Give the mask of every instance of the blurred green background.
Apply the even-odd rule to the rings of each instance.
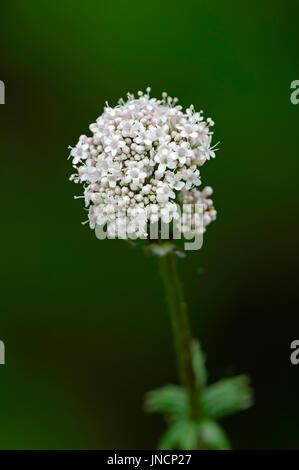
[[[0,79],[6,83],[6,104],[0,107],[0,125],[2,168],[2,265],[0,338],[6,343],[6,366],[0,366],[0,449],[153,449],[165,425],[161,417],[143,413],[144,392],[177,380],[169,321],[155,260],[119,241],[98,241],[92,231],[79,223],[86,218],[82,202],[72,200],[79,188],[67,180],[72,171],[67,151],[102,111],[106,99],[113,106],[121,95],[151,86],[154,97],[165,90],[172,96],[178,96],[183,107],[192,104],[216,121],[214,142],[221,141],[218,157],[201,168],[204,183],[214,186],[218,220],[209,227],[203,248],[180,263],[194,331],[205,349],[211,381],[237,373],[249,372],[255,389],[256,403],[252,409],[222,421],[235,449],[260,449],[299,448],[299,366],[290,365],[290,342],[299,337],[298,296],[298,221],[296,215],[298,203],[298,140],[299,106],[290,104],[290,82],[299,78],[298,38],[299,4],[294,0],[270,0],[243,2],[236,0],[137,1],[61,0],[7,0],[0,5],[1,27]]]

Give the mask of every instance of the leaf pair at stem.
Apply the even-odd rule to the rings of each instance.
[[[149,392],[146,397],[146,410],[152,412],[162,412],[169,426],[159,442],[159,449],[177,449],[184,450],[203,449],[226,450],[231,448],[229,440],[223,429],[216,421],[220,418],[248,408],[252,405],[253,392],[249,385],[249,378],[245,375],[222,379],[215,383],[207,386],[207,374],[205,366],[205,359],[198,341],[192,340],[192,355],[194,372],[199,386],[198,403],[200,414],[198,420],[190,419],[190,403],[188,394],[184,386],[168,385],[159,389]]]

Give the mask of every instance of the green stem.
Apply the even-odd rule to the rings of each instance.
[[[176,260],[174,253],[170,253],[165,256],[159,258],[161,272],[166,292],[166,296],[171,318],[174,336],[180,380],[182,384],[186,389],[189,397],[190,407],[190,417],[194,420],[198,419],[199,415],[199,392],[192,364],[191,345],[192,338],[188,314],[184,297],[177,271]]]

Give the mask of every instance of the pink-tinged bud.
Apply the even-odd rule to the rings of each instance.
[[[212,196],[213,190],[210,186],[208,186],[204,188],[202,192],[202,195],[205,197],[209,197],[211,194]]]

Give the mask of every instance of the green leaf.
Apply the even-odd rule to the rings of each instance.
[[[200,423],[198,429],[198,434],[201,444],[201,448],[215,450],[228,450],[231,448],[229,440],[226,434],[219,424],[213,421],[205,421]]]
[[[173,449],[188,450],[196,449],[196,443],[197,439],[196,430],[196,424],[188,420],[179,420],[172,424],[164,434],[163,434],[158,447],[161,450],[169,450]]]
[[[179,449],[184,450],[195,450],[199,448],[198,424],[199,423],[197,423],[190,420],[185,424],[185,427],[184,432],[181,433],[179,443]]]
[[[235,412],[249,408],[253,402],[253,392],[249,384],[249,378],[245,375],[241,375],[234,377],[220,380],[220,381],[209,386],[206,389],[202,390],[201,397],[201,403],[207,414],[213,418],[217,418],[235,413]]]
[[[207,380],[207,373],[205,365],[206,358],[201,348],[200,344],[198,340],[193,339],[192,341],[191,348],[192,359],[194,372],[196,377],[197,383],[202,389],[206,384]]]
[[[164,450],[178,449],[181,450],[194,450],[198,449],[225,450],[230,449],[230,444],[225,432],[223,430],[218,424],[210,420],[196,422],[189,420],[179,420],[172,424],[169,428],[163,435],[159,444],[159,449]]]
[[[175,419],[187,418],[189,414],[189,403],[187,394],[183,387],[173,385],[170,385],[157,389],[147,393],[145,400],[145,407],[146,411],[153,412],[161,412],[168,417]]]

